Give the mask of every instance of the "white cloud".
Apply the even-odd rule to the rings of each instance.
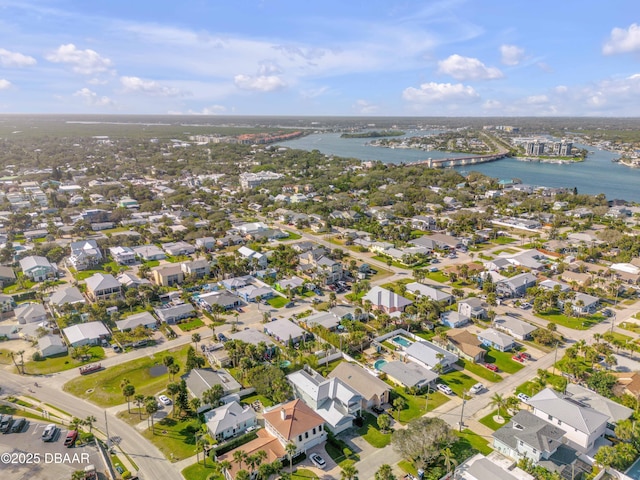
[[[608,41],[604,44],[602,52],[606,55],[629,52],[640,51],[640,25],[633,23],[627,29],[621,28],[613,28]]]
[[[143,93],[152,96],[158,96],[167,97],[178,96],[184,94],[179,89],[162,85],[155,81],[151,80],[145,80],[138,77],[128,76],[121,76],[120,80],[126,92],[131,93],[133,92],[138,93]]]
[[[358,99],[353,107],[359,114],[373,114],[379,110],[379,106],[362,99]]]
[[[4,90],[9,88],[12,86],[11,82],[5,79],[0,79],[0,90]]]
[[[331,89],[327,86],[322,86],[322,87],[303,90],[300,93],[301,97],[305,99],[310,99],[318,97],[323,95],[329,91]]]
[[[74,72],[85,75],[92,75],[108,71],[112,66],[111,60],[101,56],[95,51],[90,49],[82,50],[77,49],[74,44],[62,45],[54,52],[44,57],[49,61],[55,63],[63,63],[72,65]]]
[[[524,49],[514,45],[504,44],[500,46],[501,58],[502,63],[506,65],[513,66],[518,65],[523,58],[525,53]]]
[[[286,82],[280,77],[276,75],[263,75],[251,76],[239,74],[234,77],[234,82],[237,87],[241,89],[265,92],[269,92],[281,89],[286,87]]]
[[[479,95],[473,87],[464,85],[460,83],[456,84],[431,82],[421,84],[419,88],[409,87],[404,90],[402,95],[405,100],[413,102],[422,103],[461,102],[471,102],[478,99]]]
[[[81,97],[85,104],[92,106],[108,106],[113,105],[113,101],[108,97],[104,96],[100,96],[96,93],[85,87],[80,90],[76,91],[73,95],[77,97]]]
[[[458,80],[474,80],[495,79],[503,77],[502,71],[494,67],[488,67],[478,59],[469,57],[464,57],[458,54],[454,54],[446,59],[438,62],[438,73],[447,74]]]
[[[564,85],[559,85],[553,88],[554,92],[558,93],[559,94],[563,94],[568,92],[568,87]]]
[[[492,99],[488,99],[490,100],[486,100],[482,105],[483,110],[495,110],[502,109],[503,107],[503,103],[497,100]]]
[[[540,95],[535,95],[529,96],[525,98],[525,103],[531,105],[538,105],[545,104],[549,102],[549,97],[546,95],[542,94]]]
[[[227,110],[227,108],[221,105],[210,105],[212,106],[204,107],[201,111],[197,111],[189,110],[188,113],[194,115],[219,115],[225,113]]]
[[[7,67],[22,67],[34,65],[37,63],[35,58],[16,52],[12,52],[5,49],[0,49],[0,65]]]

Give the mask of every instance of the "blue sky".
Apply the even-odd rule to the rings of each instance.
[[[637,116],[640,112],[640,5],[637,0],[539,0],[533,1],[501,0],[340,0],[307,1],[291,0],[186,0],[168,2],[164,0],[0,0],[0,113],[74,113],[236,115],[304,115],[593,116]]]

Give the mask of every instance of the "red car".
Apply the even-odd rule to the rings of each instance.
[[[527,360],[531,360],[531,358],[532,358],[530,354],[525,352],[522,352],[519,354],[522,359]]]
[[[486,363],[488,364],[485,364],[485,367],[490,370],[494,372],[498,372],[498,367],[494,364],[490,363]]]
[[[517,354],[513,356],[512,359],[521,363],[523,363],[525,359],[519,354]]]

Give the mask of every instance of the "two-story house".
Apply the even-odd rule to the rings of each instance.
[[[95,240],[90,239],[76,242],[71,242],[70,247],[71,254],[70,252],[69,261],[77,271],[90,269],[100,264],[103,259],[102,253]]]
[[[122,287],[118,280],[110,274],[96,273],[85,280],[86,285],[87,294],[90,299],[94,301],[107,299],[112,296],[121,296]]]
[[[57,270],[55,266],[50,263],[47,258],[40,256],[29,256],[20,260],[20,266],[25,276],[35,282],[45,281],[50,278],[55,278]]]
[[[110,247],[109,252],[114,261],[120,265],[131,265],[136,263],[136,254],[132,248],[124,246],[118,246],[114,247]]]
[[[205,422],[208,430],[211,437],[219,441],[223,441],[246,431],[246,429],[257,425],[257,415],[251,406],[242,407],[237,401],[232,402],[209,411],[204,414]]]
[[[173,286],[182,284],[184,280],[184,273],[180,264],[169,264],[171,265],[166,265],[155,268],[152,272],[152,277],[155,284],[162,286]]]

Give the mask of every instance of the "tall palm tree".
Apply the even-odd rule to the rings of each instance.
[[[201,340],[201,335],[198,333],[193,333],[191,338],[193,343],[194,343],[196,352],[197,352],[197,346],[198,344]]]
[[[140,421],[142,420],[142,416],[143,408],[145,401],[145,396],[142,394],[136,394],[134,397],[134,404],[138,407],[139,413]]]
[[[493,407],[497,407],[498,413],[498,417],[501,417],[500,411],[503,406],[504,408],[505,402],[504,394],[496,393],[491,397],[490,401],[490,405]]]
[[[154,427],[154,415],[158,410],[158,405],[156,399],[153,397],[147,397],[145,401],[145,409],[151,422],[151,426],[152,434],[155,434]]]
[[[130,404],[131,396],[132,398],[135,394],[135,388],[132,384],[128,383],[126,383],[122,388],[122,393],[126,400],[128,405],[128,413],[130,413]]]
[[[89,428],[89,433],[92,433],[92,429],[94,424],[97,420],[95,416],[89,415],[84,419],[82,423]]]
[[[239,469],[242,469],[242,465],[245,460],[247,459],[247,455],[245,451],[243,450],[235,450],[233,453],[233,458],[234,462],[238,465]]]
[[[392,467],[388,464],[384,464],[379,467],[375,474],[375,480],[396,480],[396,476],[393,473]]]
[[[358,473],[358,471],[354,465],[350,463],[349,463],[342,467],[341,474],[341,479],[344,480],[353,480],[357,477]]]
[[[285,450],[289,460],[290,466],[290,471],[292,471],[292,465],[293,455],[297,452],[297,448],[295,444],[291,442],[290,442],[285,446]]]

